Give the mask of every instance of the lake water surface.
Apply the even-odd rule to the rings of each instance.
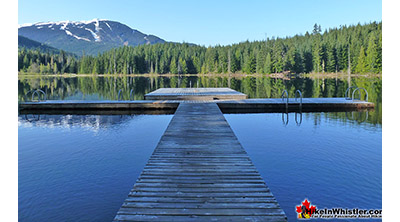
[[[19,148],[19,221],[111,221],[129,192],[169,123],[173,115],[20,115],[18,136]],[[296,219],[295,207],[306,198],[319,208],[341,207],[346,208],[382,209],[382,154],[381,79],[358,78],[351,80],[351,84],[368,89],[370,101],[375,102],[376,110],[367,112],[290,113],[238,114],[224,114],[236,135],[291,221]],[[144,94],[160,87],[193,86],[199,81],[200,87],[212,87],[227,86],[247,94],[252,98],[263,98],[280,97],[281,90],[286,89],[294,96],[295,89],[302,89],[304,97],[336,97],[343,96],[349,81],[337,79],[297,79],[290,80],[249,77],[230,79],[226,78],[188,77],[174,79],[167,77],[150,78],[142,77],[89,77],[69,78],[50,77],[46,78],[23,78],[19,80],[19,100],[24,101],[29,90],[39,88],[47,92],[50,99],[115,99],[119,87],[123,88],[127,99],[131,88],[135,88],[135,99],[142,99]]]
[[[319,209],[339,207],[351,209],[355,208],[364,209],[382,209],[382,130],[381,126],[368,123],[361,123],[357,120],[344,120],[336,117],[346,113],[303,113],[300,125],[300,118],[293,113],[288,114],[289,120],[286,125],[286,113],[282,122],[282,114],[271,113],[267,114],[225,114],[225,117],[241,143],[248,153],[250,157],[288,217],[290,222],[296,219],[295,207],[301,203],[306,198]]]
[[[19,117],[19,129],[18,133],[19,147],[19,221],[111,221],[122,204],[157,144],[172,117],[171,115],[97,116],[76,116],[42,115],[40,116],[24,115]]]

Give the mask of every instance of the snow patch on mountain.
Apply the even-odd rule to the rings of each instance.
[[[112,32],[112,29],[108,23],[106,21],[105,23]]]
[[[89,41],[90,43],[90,40],[86,38],[80,37],[73,34],[68,30],[65,30],[66,34],[71,36],[77,39],[82,40]]]
[[[74,25],[85,25],[93,23],[95,23],[96,28],[97,27],[99,27],[99,22],[102,21],[107,21],[109,20],[101,19],[91,19],[93,20],[85,21],[72,21],[66,20],[68,21],[48,22],[44,22],[30,23],[26,23],[19,25],[18,24],[18,28],[33,26],[37,26],[54,25],[62,25],[63,29],[65,29],[69,24]]]
[[[27,27],[33,26],[33,23],[23,23],[25,24],[20,24],[19,23],[18,28]]]
[[[92,35],[96,42],[100,42],[101,41],[100,36],[96,34],[93,30],[86,28],[84,29],[88,31],[92,34]]]
[[[95,24],[95,29],[97,33],[100,29],[99,26],[99,21],[97,18],[94,22]]]
[[[69,21],[67,21],[62,25],[64,26],[60,27],[60,30],[65,30],[67,27],[69,23]]]

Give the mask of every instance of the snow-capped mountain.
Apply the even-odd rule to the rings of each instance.
[[[83,51],[86,54],[96,54],[110,49],[115,47],[119,47],[125,45],[134,46],[144,44],[162,43],[166,41],[154,35],[148,35],[118,22],[100,19],[94,19],[89,21],[82,21],[78,22],[72,21],[48,22],[41,22],[33,24],[28,24],[20,25],[18,29],[19,36],[20,35],[56,48],[82,55]]]

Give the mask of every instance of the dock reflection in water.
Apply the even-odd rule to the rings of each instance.
[[[344,122],[362,123],[367,122],[369,116],[368,112],[370,111],[366,110],[361,110],[363,111],[359,111],[341,112],[334,113],[329,113],[333,118],[340,117],[342,118]],[[281,112],[282,118],[282,122],[285,127],[289,124],[289,120],[293,118],[293,120],[297,126],[301,126],[303,119],[303,112],[293,112],[291,113],[287,112],[283,112],[282,114]],[[343,119],[343,115],[345,118],[347,119]]]
[[[105,128],[114,125],[122,124],[135,118],[141,118],[141,116],[131,115],[58,115],[36,114],[25,114],[19,116],[19,125],[26,127],[50,127],[50,128],[58,126],[63,127],[75,127],[73,126],[82,127],[86,127],[92,129],[98,129],[101,127]]]
[[[302,120],[302,114],[303,116],[302,112],[295,112],[294,115],[294,120],[297,126],[301,126]],[[289,120],[290,116],[288,112],[283,112],[282,115],[282,121],[284,126],[287,126],[289,124]]]

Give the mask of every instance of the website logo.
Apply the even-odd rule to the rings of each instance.
[[[306,198],[301,204],[296,206],[296,211],[298,214],[298,218],[301,219],[307,219],[311,218],[313,214],[314,214],[316,210],[316,206],[311,204]]]
[[[339,207],[318,209],[314,204],[313,206],[309,200],[305,199],[301,204],[296,206],[297,218],[300,219],[358,219],[365,219],[378,218],[382,218],[382,209],[369,209],[351,208],[353,209]]]

